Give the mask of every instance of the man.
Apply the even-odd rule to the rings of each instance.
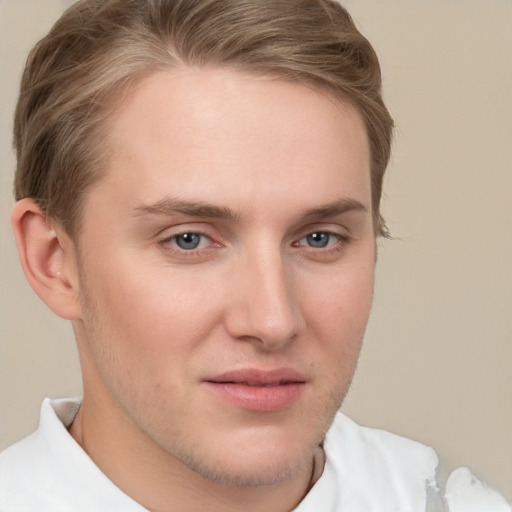
[[[44,402],[39,431],[0,455],[0,510],[216,511],[421,510],[460,510],[465,496],[485,510],[511,510],[503,499],[479,484],[463,486],[468,473],[461,469],[450,478],[445,501],[435,477],[437,458],[431,449],[388,433],[361,428],[337,412],[351,383],[372,300],[376,236],[386,233],[379,209],[383,173],[389,160],[392,121],[380,97],[380,71],[374,51],[338,3],[327,1],[137,1],[81,1],[70,8],[32,52],[24,76],[14,127],[18,162],[13,225],[23,269],[33,289],[55,313],[73,323],[82,369],[84,399]]]

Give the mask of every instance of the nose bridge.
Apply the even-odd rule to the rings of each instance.
[[[231,332],[235,337],[258,340],[266,350],[276,350],[287,344],[297,333],[300,327],[300,313],[296,296],[293,289],[293,276],[279,245],[266,244],[247,252],[241,260],[236,277],[236,297],[230,306]]]

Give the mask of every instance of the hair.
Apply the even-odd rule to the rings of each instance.
[[[183,66],[219,66],[252,73],[268,74],[284,80],[295,81],[329,93],[355,107],[364,120],[369,141],[371,161],[372,204],[375,234],[382,235],[387,232],[379,209],[384,172],[390,157],[393,123],[381,97],[381,72],[377,56],[369,42],[357,29],[347,11],[334,0],[80,0],[68,9],[30,53],[23,75],[14,124],[14,144],[17,155],[15,182],[15,199],[32,198],[49,218],[59,223],[71,237],[79,234],[83,199],[88,190],[102,175],[106,157],[105,128],[116,107],[122,104],[123,92],[136,81],[158,71]]]

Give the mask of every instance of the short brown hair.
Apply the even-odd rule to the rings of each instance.
[[[384,234],[385,228],[379,210],[383,175],[390,156],[393,122],[381,98],[381,75],[377,56],[367,39],[360,34],[346,10],[334,0],[82,0],[69,8],[31,52],[23,75],[20,96],[15,115],[14,143],[17,154],[15,196],[17,200],[26,197],[33,198],[49,218],[59,222],[72,237],[78,233],[82,199],[90,186],[101,176],[103,127],[114,107],[114,100],[123,89],[136,80],[162,69],[168,69],[178,65],[193,66],[217,65],[251,72],[270,74],[286,80],[298,81],[315,88],[325,90],[350,103],[360,112],[366,124],[371,154],[372,202],[375,234]]]

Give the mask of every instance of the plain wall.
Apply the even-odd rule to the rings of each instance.
[[[512,4],[509,0],[348,0],[344,3],[375,47],[383,65],[385,98],[397,124],[394,154],[385,183],[384,212],[395,241],[380,241],[375,303],[354,385],[344,406],[345,412],[361,423],[397,432],[435,447],[446,469],[468,464],[478,476],[512,500]],[[27,434],[37,426],[39,405],[44,396],[60,397],[80,394],[79,370],[71,327],[48,311],[25,282],[19,265],[9,224],[14,157],[11,148],[12,115],[22,66],[30,47],[49,27],[67,3],[63,0],[0,0],[0,338],[0,449]]]

